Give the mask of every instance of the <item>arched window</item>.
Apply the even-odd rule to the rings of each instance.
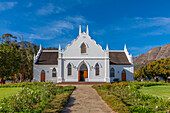
[[[57,69],[53,68],[52,73],[52,77],[56,77],[56,70]]]
[[[97,75],[99,75],[99,66],[98,62],[95,66],[96,74]]]
[[[70,62],[67,67],[68,69],[68,75],[72,75],[72,68]]]
[[[115,77],[115,72],[114,68],[111,68],[110,71],[110,77]]]
[[[86,53],[86,45],[83,43],[81,46],[81,53]]]

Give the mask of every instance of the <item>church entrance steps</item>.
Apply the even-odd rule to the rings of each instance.
[[[101,85],[107,83],[105,82],[60,82],[62,83],[58,83],[56,84],[61,84],[62,86],[62,84],[75,85]]]
[[[110,107],[108,107],[108,106],[102,99],[98,94],[95,89],[92,88],[92,85],[76,85],[76,89],[75,89],[70,97],[69,101],[65,107],[62,113],[114,113]]]

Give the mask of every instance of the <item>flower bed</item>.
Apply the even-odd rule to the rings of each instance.
[[[107,84],[99,86],[97,87],[101,90],[104,90],[109,92],[111,94],[121,99],[124,104],[125,102],[126,106],[129,106],[130,111],[133,112],[143,112],[141,113],[150,112],[168,112],[170,109],[170,101],[160,98],[144,94],[140,93],[137,89],[143,86],[147,86],[160,85],[159,83],[139,83],[135,84],[121,83],[115,83],[113,84]]]
[[[56,94],[57,96],[68,92],[72,92],[74,89],[74,87],[70,86],[64,87],[60,86],[56,86],[55,84],[44,83],[46,84],[39,83],[41,84],[33,85],[35,84],[29,85],[25,85],[25,87],[23,87],[21,92],[19,94],[12,96],[8,98],[3,98],[5,99],[0,100],[0,112],[42,112],[45,108],[49,106],[51,101],[55,99],[53,98],[56,98]]]

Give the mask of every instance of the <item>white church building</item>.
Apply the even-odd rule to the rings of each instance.
[[[33,73],[33,81],[46,82],[53,82],[57,83],[64,82],[112,82],[115,80],[113,79],[119,79],[119,81],[132,81],[134,80],[133,76],[134,70],[132,55],[129,54],[127,50],[126,45],[124,46],[124,50],[117,51],[111,50],[109,50],[108,45],[107,45],[105,50],[90,37],[89,34],[88,25],[87,27],[86,34],[85,32],[81,32],[81,25],[79,28],[79,33],[78,37],[71,42],[71,44],[68,44],[65,49],[61,49],[60,44],[58,50],[42,50],[41,44],[39,50],[36,56],[34,54]]]

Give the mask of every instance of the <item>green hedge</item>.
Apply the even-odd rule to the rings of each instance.
[[[13,87],[24,87],[30,85],[40,85],[49,84],[53,84],[50,82],[21,82],[23,83],[18,83],[8,84],[0,85],[0,88],[4,88]]]

